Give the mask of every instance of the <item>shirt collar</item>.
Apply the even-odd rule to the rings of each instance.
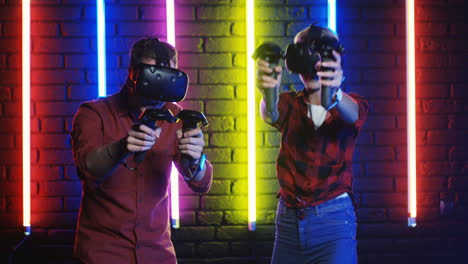
[[[307,107],[308,103],[309,102],[307,102],[304,90],[305,88],[304,89],[299,91],[298,94],[299,99],[300,97],[300,102],[302,102],[304,106],[304,107],[309,108]],[[333,109],[328,110],[329,113],[333,116],[336,112],[336,107],[331,108]]]
[[[136,122],[141,113],[140,109],[136,109],[131,107],[128,101],[129,91],[127,86],[125,85],[116,95],[115,102],[112,104],[114,108],[113,110],[117,113],[118,113],[118,116],[122,118],[122,117],[129,116],[132,120]],[[164,109],[168,108],[169,103],[165,103],[162,108]]]

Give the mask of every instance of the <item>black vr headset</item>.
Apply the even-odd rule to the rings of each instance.
[[[252,56],[255,59],[260,58],[268,62],[272,68],[278,64],[280,59],[283,58],[285,62],[286,67],[289,72],[299,74],[306,74],[312,76],[313,78],[317,78],[317,70],[315,67],[319,61],[335,61],[332,51],[334,50],[340,53],[344,53],[344,47],[336,38],[328,36],[322,36],[323,28],[311,24],[308,30],[308,33],[305,42],[295,43],[290,43],[284,52],[276,43],[266,42],[259,45]],[[326,109],[330,105],[331,97],[331,93],[327,87],[323,87],[324,92],[322,92],[322,104]],[[319,71],[324,71],[333,70],[323,66]],[[276,72],[273,72],[271,77],[276,78]]]
[[[287,46],[284,56],[286,68],[292,73],[313,75],[315,78],[317,71],[315,65],[320,61],[334,61],[334,57],[332,51],[335,50],[340,53],[344,53],[344,48],[336,38],[328,36],[322,37],[322,28],[312,24],[309,28],[306,40],[305,42],[297,43],[292,43]]]
[[[309,28],[306,40],[305,42],[297,43],[290,43],[284,52],[281,47],[274,43],[268,42],[263,43],[257,47],[252,57],[255,59],[260,58],[270,63],[270,66],[278,64],[282,57],[285,61],[285,66],[289,72],[299,74],[307,74],[315,77],[317,72],[315,65],[320,61],[333,61],[334,57],[332,51],[335,50],[340,53],[344,53],[344,46],[335,38],[327,36],[322,37],[322,32],[323,28],[315,26],[313,23]]]
[[[153,65],[141,63],[138,64],[133,67],[133,72],[131,80],[135,86],[136,94],[147,98],[153,100],[168,102],[177,102],[181,101],[185,98],[188,86],[189,80],[186,73],[177,69],[170,67],[168,54],[162,51],[159,40],[156,39],[156,55],[161,57],[156,58],[157,65]]]

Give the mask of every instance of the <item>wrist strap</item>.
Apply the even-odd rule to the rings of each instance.
[[[342,92],[341,88],[338,88],[338,90],[335,94],[334,101],[326,110],[328,111],[330,110],[338,104],[341,100],[343,95],[342,96]]]
[[[198,173],[204,170],[205,166],[206,159],[206,155],[202,152],[201,156],[199,159],[193,172],[192,172],[191,168],[187,168],[186,171],[189,175],[183,174],[184,179],[188,182],[194,179]]]

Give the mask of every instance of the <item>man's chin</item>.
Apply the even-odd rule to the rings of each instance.
[[[153,100],[145,98],[142,98],[142,106],[156,108],[161,108],[167,103],[159,100]]]
[[[158,108],[162,108],[164,106],[166,102],[155,100],[149,100],[145,102],[145,106],[146,105],[149,107]]]

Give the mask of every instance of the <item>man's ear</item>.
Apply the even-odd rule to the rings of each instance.
[[[136,82],[136,75],[135,77],[136,70],[136,66],[134,65],[135,66],[131,66],[128,71],[128,76],[129,80],[133,81],[131,82],[134,83]]]
[[[135,70],[134,68],[130,68],[128,72],[127,82],[127,86],[131,94],[135,94],[136,92],[136,83],[135,74]]]
[[[171,58],[170,63],[174,64],[169,66],[172,68],[177,69],[178,65],[177,66],[177,61],[174,57],[174,59],[172,59]]]

